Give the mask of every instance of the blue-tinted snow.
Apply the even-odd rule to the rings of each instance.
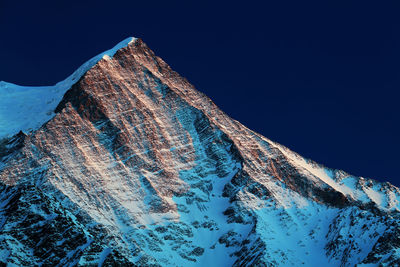
[[[103,264],[108,255],[110,254],[112,250],[111,249],[107,247],[108,248],[106,248],[101,252],[98,264],[98,267],[104,266],[103,265]]]
[[[120,49],[135,41],[135,38],[129,37],[116,45],[115,47],[96,56],[86,62],[71,75],[69,77],[53,86],[21,86],[14,84],[0,81],[0,139],[12,136],[20,131],[29,132],[37,129],[55,115],[54,111],[60,101],[67,90],[74,84],[91,68],[104,57],[106,60],[114,55]]]

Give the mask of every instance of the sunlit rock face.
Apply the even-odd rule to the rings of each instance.
[[[175,72],[139,39],[134,39],[111,56],[104,56],[92,67],[67,91],[55,110],[55,116],[39,128],[2,139],[0,143],[0,262],[18,266],[98,266],[231,266],[350,266],[367,264],[395,266],[400,264],[399,189],[390,184],[352,176],[342,171],[325,168],[250,130],[218,109],[213,102]],[[266,117],[261,123],[269,123]]]

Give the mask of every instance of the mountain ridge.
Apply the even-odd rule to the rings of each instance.
[[[400,262],[397,250],[400,246],[398,222],[400,191],[393,185],[352,176],[342,171],[328,169],[250,130],[224,113],[208,98],[175,72],[149,49],[140,38],[115,52],[112,57],[103,57],[69,88],[55,109],[55,116],[38,129],[6,144],[7,150],[0,160],[0,179],[2,183],[3,215],[2,233],[6,229],[13,234],[1,234],[0,246],[2,253],[1,261],[19,265],[28,265],[35,262],[89,266],[93,264],[160,265],[234,265],[238,266],[259,265],[295,265],[301,262],[307,266],[320,264],[350,266],[357,264],[396,264]],[[33,216],[32,233],[43,233],[33,237],[29,232],[19,235],[15,230],[27,224],[16,211]],[[48,245],[35,247],[25,240],[46,240]],[[15,248],[14,243],[38,255],[30,255]],[[49,236],[43,228],[52,228],[56,236]],[[67,226],[72,229],[68,239],[63,229]],[[27,204],[32,197],[36,198],[37,206]],[[43,254],[43,250],[53,251],[51,255]],[[72,243],[66,247],[61,244],[68,241]]]
[[[0,81],[0,92],[3,96],[0,100],[0,138],[10,137],[14,134],[21,130],[26,131],[34,131],[55,115],[53,111],[67,90],[74,84],[91,68],[104,58],[112,58],[115,53],[120,49],[128,45],[137,39],[133,37],[129,37],[120,42],[112,48],[88,60],[84,63],[75,71],[65,79],[53,85],[47,86],[23,86],[10,83],[4,81]]]

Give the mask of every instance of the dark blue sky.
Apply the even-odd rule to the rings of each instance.
[[[0,0],[0,80],[26,85],[49,85],[64,79],[85,61],[129,36],[140,37],[162,58],[209,97],[227,113],[247,126],[307,157],[330,167],[342,169],[352,174],[391,182],[399,186],[400,146],[399,106],[400,72],[400,34],[399,5],[394,1],[256,1],[106,1],[28,1]]]

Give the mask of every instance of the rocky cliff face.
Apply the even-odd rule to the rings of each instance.
[[[214,103],[175,72],[139,39],[133,39],[112,54],[99,58],[69,87],[49,120],[39,128],[3,138],[0,144],[0,261],[9,265],[26,266],[41,265],[54,266],[147,266],[229,266],[309,266],[400,265],[399,189],[390,184],[352,176],[342,171],[325,168],[248,129],[219,110]]]

